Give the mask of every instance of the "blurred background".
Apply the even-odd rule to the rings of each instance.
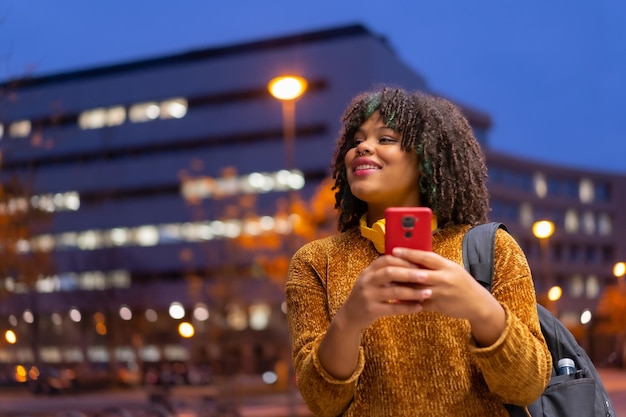
[[[625,6],[615,1],[504,5],[492,0],[469,5],[448,1],[415,4],[360,2],[300,4],[276,1],[261,8],[252,2],[108,2],[104,5],[9,0],[0,4],[0,384],[36,395],[122,389],[139,390],[155,401],[168,397],[172,387],[200,388],[197,396],[230,401],[248,394],[282,395],[291,416],[303,412],[293,379],[282,289],[291,255],[302,243],[336,232],[329,167],[342,111],[353,95],[383,82],[442,95],[462,107],[487,155],[493,220],[504,222],[529,256],[539,301],[555,313],[574,333],[599,367],[622,369],[626,359],[626,242],[621,234],[626,228],[625,128],[623,124]]]

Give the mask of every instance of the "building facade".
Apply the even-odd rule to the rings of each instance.
[[[184,52],[174,55],[7,82],[0,86],[0,177],[5,185],[0,215],[9,220],[19,217],[24,227],[0,234],[5,254],[25,260],[6,269],[0,280],[0,331],[14,330],[18,341],[1,345],[0,363],[119,364],[202,363],[220,373],[263,373],[288,356],[282,285],[289,256],[300,243],[333,230],[332,205],[325,185],[342,111],[354,94],[382,83],[429,91],[424,79],[401,61],[384,38],[356,25],[248,43]],[[527,252],[541,296],[553,284],[562,287],[565,295],[557,302],[560,315],[573,318],[586,310],[594,312],[604,287],[615,280],[610,269],[615,262],[626,259],[626,243],[617,233],[626,227],[622,206],[626,197],[626,177],[540,164],[492,152],[488,146],[489,116],[479,111],[462,106],[488,156],[494,220],[503,220]],[[296,74],[308,80],[307,92],[295,102],[295,113],[283,112],[285,105],[267,92],[268,81],[283,74]],[[554,221],[556,232],[546,242],[531,235],[532,222],[542,219]],[[293,148],[286,145],[288,121],[295,125]]]

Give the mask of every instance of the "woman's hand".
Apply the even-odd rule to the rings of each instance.
[[[415,313],[422,310],[422,303],[430,297],[431,290],[421,284],[427,277],[426,273],[408,261],[392,256],[381,256],[371,263],[358,277],[347,300],[332,319],[330,326],[320,344],[318,355],[321,364],[328,373],[339,379],[349,378],[357,367],[362,331],[380,317],[392,315]]]
[[[377,319],[384,316],[415,313],[422,310],[422,303],[431,296],[431,289],[424,285],[427,275],[427,271],[417,268],[415,264],[396,256],[381,256],[369,265],[360,275],[357,279],[350,295],[338,313],[339,318],[362,331]]]
[[[503,308],[490,292],[481,285],[460,265],[433,252],[415,250],[403,248],[395,248],[392,258],[397,258],[411,264],[420,265],[425,269],[420,269],[420,287],[423,291],[430,290],[430,296],[421,303],[421,309],[428,311],[433,311],[452,317],[469,320],[472,330],[472,334],[477,343],[482,346],[488,346],[495,342],[504,330],[506,318]]]

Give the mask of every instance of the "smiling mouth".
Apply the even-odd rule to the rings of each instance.
[[[378,170],[381,168],[377,166],[372,164],[362,164],[364,165],[359,165],[354,168],[354,171],[369,170]]]

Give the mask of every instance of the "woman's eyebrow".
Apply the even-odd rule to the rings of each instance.
[[[393,128],[388,126],[382,126],[372,129],[379,132],[386,131],[390,131],[395,133],[398,134],[399,132]],[[365,133],[365,130],[361,127],[360,127],[356,129],[355,134],[358,133]]]

